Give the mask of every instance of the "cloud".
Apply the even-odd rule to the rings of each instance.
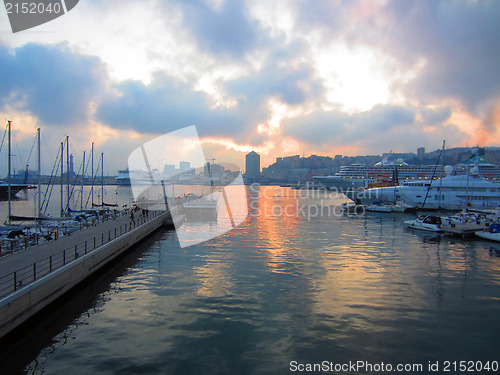
[[[104,82],[102,67],[98,58],[75,54],[69,51],[64,45],[48,46],[33,44],[28,44],[16,49],[12,52],[0,47],[0,70],[2,74],[2,89],[0,95],[2,109],[10,107],[26,111],[35,116],[44,124],[69,127],[76,122],[86,119],[89,115],[89,105],[104,89]]]
[[[416,78],[406,85],[405,94],[425,102],[445,98],[457,98],[470,111],[477,111],[483,102],[493,95],[498,96],[500,92],[500,72],[497,68],[500,64],[500,51],[496,46],[498,42],[500,2],[492,1],[427,1],[409,2],[392,1],[379,10],[390,18],[392,22],[384,25],[384,29],[377,32],[378,40],[371,42],[394,55],[402,63],[413,65],[415,61],[423,57],[426,61],[424,68]]]
[[[450,107],[446,106],[445,107],[433,108],[421,108],[419,112],[421,117],[421,123],[428,125],[439,125],[444,123],[451,117],[452,111]]]
[[[153,136],[195,124],[201,137],[212,137],[263,149],[265,144],[279,145],[284,140],[299,147],[305,142],[308,150],[328,150],[351,144],[362,152],[383,152],[389,149],[414,149],[416,145],[439,148],[443,137],[451,144],[470,139],[482,121],[485,134],[494,134],[498,128],[500,88],[500,51],[496,46],[500,3],[464,1],[352,1],[342,0],[309,2],[301,1],[253,2],[221,0],[164,1],[150,0],[142,2],[125,1],[119,10],[106,3],[90,1],[53,24],[57,32],[24,34],[3,42],[16,49],[0,48],[0,71],[2,75],[0,110],[27,113],[42,124],[88,128],[97,123],[123,134],[130,130]],[[466,124],[460,119],[473,119],[476,126]],[[40,44],[23,44],[31,38]],[[265,148],[279,153],[279,146]]]
[[[156,134],[162,134],[192,125],[196,125],[200,136],[224,136],[238,138],[244,137],[255,128],[255,120],[258,116],[258,109],[254,108],[253,117],[248,113],[244,107],[229,108],[221,107],[212,108],[210,99],[205,93],[193,90],[191,86],[163,74],[157,74],[150,86],[136,81],[129,81],[114,85],[118,95],[110,96],[101,102],[97,112],[99,120],[118,129],[133,129],[140,132],[146,132]]]
[[[459,130],[457,126],[439,124],[433,129],[427,129],[417,118],[418,109],[396,105],[379,105],[368,111],[349,114],[339,111],[322,111],[314,112],[309,115],[283,121],[282,135],[292,137],[306,143],[309,149],[333,150],[348,145],[355,146],[365,152],[383,153],[390,149],[401,151],[410,150],[422,145],[431,145],[438,148],[440,143],[444,138],[453,143],[460,143],[467,135]]]
[[[270,98],[278,98],[283,102],[290,105],[299,105],[314,100],[323,94],[323,88],[320,82],[315,78],[315,72],[312,67],[305,63],[289,64],[284,61],[269,61],[262,69],[239,79],[227,82],[225,86],[229,94],[240,100],[247,100],[251,99],[254,103],[261,102],[266,102]]]
[[[192,0],[188,1],[183,0],[175,2],[182,9],[184,20],[183,24],[186,29],[190,30],[198,45],[201,49],[209,52],[222,58],[227,57],[234,59],[241,59],[248,53],[254,50],[261,42],[259,34],[259,23],[250,17],[244,1],[237,0],[223,1],[217,6],[210,6],[207,2],[200,0]]]

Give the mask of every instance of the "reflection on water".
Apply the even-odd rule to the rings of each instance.
[[[467,239],[410,231],[401,223],[412,216],[399,214],[369,213],[363,216],[311,215],[312,211],[301,210],[302,206],[341,204],[345,199],[326,196],[297,197],[290,188],[255,187],[248,191],[248,217],[239,227],[219,237],[197,245],[180,249],[174,232],[159,233],[142,246],[143,255],[103,292],[97,294],[92,305],[84,307],[78,318],[54,338],[54,343],[46,347],[28,367],[29,373],[124,373],[277,374],[288,373],[290,360],[308,363],[327,361],[338,363],[358,360],[391,363],[423,363],[439,360],[494,360],[498,358],[500,298],[500,259],[496,245],[482,240]]]

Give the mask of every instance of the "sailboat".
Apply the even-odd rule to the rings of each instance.
[[[11,131],[12,121],[7,121],[7,129],[6,129],[8,136],[8,172],[7,181],[0,181],[0,200],[9,200],[13,198],[19,192],[33,187],[29,184],[24,183],[18,184],[20,183],[14,184],[12,183],[11,168]]]

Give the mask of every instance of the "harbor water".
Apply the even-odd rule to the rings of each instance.
[[[402,222],[415,217],[411,214],[366,212],[358,215],[342,213],[339,207],[347,199],[318,191],[302,192],[288,188],[272,187],[247,187],[248,217],[240,226],[219,237],[185,248],[180,247],[174,230],[160,230],[41,316],[26,330],[13,339],[0,355],[0,373],[59,374],[264,374],[315,373],[458,373],[461,361],[476,365],[474,373],[491,374],[500,360],[500,245],[476,238],[411,231]],[[120,204],[131,199],[127,194],[113,189]],[[198,223],[186,223],[196,232]]]

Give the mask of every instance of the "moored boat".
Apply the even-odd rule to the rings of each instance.
[[[365,206],[366,211],[377,212],[388,212],[386,213],[392,212],[392,205],[388,204],[371,204],[373,205],[369,205]]]
[[[493,241],[500,242],[500,222],[496,222],[496,223],[491,224],[488,231],[477,231],[476,230],[475,235],[484,239],[490,240]]]
[[[440,216],[430,215],[420,215],[417,219],[404,222],[409,228],[435,232],[442,232],[442,222]]]

